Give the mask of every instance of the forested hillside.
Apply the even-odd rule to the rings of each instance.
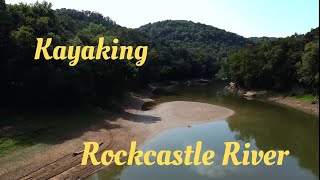
[[[64,9],[53,10],[50,3],[20,4],[10,5],[1,0],[0,4],[1,16],[1,43],[1,66],[0,83],[2,92],[1,97],[1,105],[20,105],[24,106],[30,104],[36,105],[75,104],[93,104],[108,103],[115,97],[119,97],[126,91],[152,81],[175,79],[184,79],[196,77],[213,77],[219,69],[219,62],[230,53],[238,49],[247,42],[245,38],[207,25],[184,21],[166,21],[147,25],[137,29],[129,29],[116,24],[112,19],[95,12]],[[37,37],[53,37],[52,47],[59,45],[96,45],[99,37],[105,37],[106,44],[110,44],[114,38],[118,38],[123,45],[149,45],[148,58],[145,65],[138,68],[131,61],[112,62],[108,61],[82,62],[74,67],[69,67],[66,61],[46,61],[42,59],[35,61],[34,56]]]
[[[53,10],[50,3],[21,4],[9,5],[4,0],[0,0],[0,52],[1,56],[0,67],[0,73],[1,105],[8,106],[46,105],[91,104],[100,104],[109,103],[134,88],[139,88],[151,81],[208,77],[212,79],[224,64],[219,76],[229,78],[246,87],[285,89],[295,85],[299,85],[317,91],[319,78],[317,61],[319,45],[318,28],[305,35],[297,35],[283,39],[255,38],[250,40],[235,34],[210,26],[189,21],[164,21],[145,25],[136,29],[125,28],[117,24],[112,19],[95,12],[64,9]],[[68,66],[68,61],[47,61],[43,59],[35,61],[34,56],[37,37],[53,38],[52,47],[59,45],[91,45],[96,46],[99,37],[104,37],[107,45],[115,38],[121,40],[119,44],[132,46],[143,45],[149,46],[146,63],[140,67],[136,67],[133,61],[82,61],[75,67]]]
[[[250,88],[256,88],[282,90],[288,91],[293,88],[301,88],[313,93],[314,94],[318,94],[319,90],[319,28],[317,28],[312,30],[304,35],[294,35],[286,38],[272,39],[266,40],[256,44],[248,45],[240,50],[230,55],[224,62],[221,70],[219,74],[222,77],[227,77],[245,87]]]
[[[1,13],[1,41],[0,45],[1,49],[0,83],[1,87],[1,104],[7,106],[12,105],[16,106],[19,105],[24,106],[30,104],[35,106],[40,105],[97,104],[108,102],[114,97],[121,96],[137,78],[137,69],[133,63],[128,61],[115,62],[107,62],[101,61],[80,63],[75,67],[69,67],[67,61],[46,61],[42,59],[35,61],[34,56],[37,37],[53,37],[53,46],[60,45],[96,45],[99,37],[104,37],[109,45],[115,37],[120,39],[122,44],[134,45],[139,44],[146,44],[145,38],[137,31],[121,27],[109,18],[93,12],[62,9],[54,11],[49,3],[44,2],[31,5],[22,4],[12,5],[8,5],[2,0],[0,1]]]
[[[200,53],[208,54],[215,57],[219,60],[226,56],[231,52],[238,49],[249,41],[245,38],[236,34],[228,32],[227,31],[203,24],[199,23],[195,23],[191,21],[177,20],[167,20],[163,21],[145,25],[140,27],[139,30],[145,33],[150,37],[152,41],[159,43],[163,45],[169,45],[173,48],[182,48],[187,50],[193,53]]]
[[[214,27],[199,23],[195,23],[191,21],[177,20],[168,20],[145,25],[140,27],[139,30],[147,35],[155,45],[158,51],[164,58],[161,59],[162,67],[161,72],[162,78],[178,78],[176,79],[195,77],[213,77],[215,73],[219,70],[221,60],[226,57],[232,52],[239,49],[249,42],[246,38]]]

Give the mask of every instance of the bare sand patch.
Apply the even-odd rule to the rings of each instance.
[[[136,98],[131,107],[118,114],[106,119],[104,123],[100,123],[92,126],[102,126],[97,130],[89,130],[81,136],[40,150],[27,150],[22,153],[13,155],[0,160],[0,179],[77,179],[86,177],[104,166],[94,166],[90,165],[84,166],[80,165],[82,154],[74,155],[73,152],[79,152],[79,149],[83,148],[82,141],[91,141],[102,142],[98,156],[100,159],[101,154],[106,148],[114,151],[121,150],[129,150],[131,141],[137,141],[139,146],[146,142],[160,132],[167,129],[178,127],[186,127],[191,125],[224,119],[230,116],[234,113],[232,110],[222,107],[209,104],[193,102],[181,101],[167,102],[159,105],[148,111],[141,111],[140,108],[146,100]]]
[[[224,119],[234,114],[234,111],[223,107],[204,103],[193,102],[183,101],[176,101],[172,102],[169,102],[161,104],[157,106],[153,109],[148,111],[140,112],[146,115],[157,117],[161,120],[154,123],[150,124],[145,128],[147,128],[148,136],[151,138],[156,134],[166,129],[178,127],[186,127],[191,125],[196,124],[214,121]]]

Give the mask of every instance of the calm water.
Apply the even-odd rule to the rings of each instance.
[[[186,146],[191,145],[194,147],[196,141],[203,140],[203,150],[213,149],[216,154],[214,159],[216,163],[210,166],[112,166],[92,175],[87,179],[109,179],[132,180],[152,179],[152,180],[175,179],[181,180],[234,179],[241,179],[245,180],[252,179],[289,179],[306,180],[319,179],[319,122],[317,118],[294,109],[266,102],[247,100],[240,97],[216,93],[221,90],[222,84],[212,84],[208,86],[195,86],[189,87],[179,86],[173,89],[170,94],[155,98],[158,103],[177,100],[182,100],[204,102],[223,106],[234,110],[236,114],[228,119],[224,119],[220,121],[197,125],[190,128],[177,128],[168,130],[161,133],[155,137],[141,148],[143,150],[148,150],[152,149],[158,151],[163,149],[174,150],[178,149],[183,150]],[[226,141],[236,141],[242,143],[251,142],[251,149],[262,150],[269,150],[286,149],[290,150],[290,156],[285,158],[282,166],[268,166],[264,165],[252,166],[220,166],[222,159]]]

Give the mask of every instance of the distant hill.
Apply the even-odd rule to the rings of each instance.
[[[222,67],[226,77],[249,87],[261,87],[265,85],[278,88],[285,88],[293,84],[297,84],[317,89],[319,77],[317,62],[319,45],[318,28],[304,35],[296,35],[271,41],[263,41],[257,44],[251,41],[260,41],[264,38],[248,39],[233,33],[204,24],[181,20],[168,20],[145,25],[135,29],[123,27],[110,18],[95,12],[66,9],[52,10],[52,4],[46,2],[30,4],[7,4],[0,0],[0,20],[3,25],[0,29],[0,88],[3,92],[0,96],[1,101],[0,105],[9,106],[30,106],[56,105],[87,104],[102,104],[111,102],[116,97],[120,97],[132,89],[138,88],[151,82],[165,80],[177,80],[197,78],[213,78]],[[148,53],[146,63],[141,67],[136,67],[133,60],[114,63],[110,61],[82,61],[75,67],[68,67],[68,61],[45,61],[43,57],[35,62],[34,57],[37,37],[53,37],[52,47],[59,45],[96,46],[99,37],[104,37],[107,44],[112,44],[113,39],[117,38],[120,40],[119,45],[148,46]]]
[[[255,43],[261,43],[267,41],[277,40],[277,38],[275,37],[251,37],[247,39],[249,39],[249,40]]]
[[[191,21],[179,20],[167,20],[154,23],[150,23],[140,27],[139,30],[145,33],[154,41],[158,43],[170,45],[172,47],[184,48],[192,52],[199,53],[199,52],[208,53],[213,56],[219,59],[228,56],[232,52],[240,48],[245,45],[249,41],[247,39],[239,35],[211,26],[199,23],[195,23]]]
[[[141,26],[138,30],[146,35],[150,40],[149,46],[155,49],[157,56],[149,55],[150,61],[148,66],[144,67],[150,76],[150,74],[154,74],[156,79],[185,79],[199,77],[214,77],[220,68],[220,64],[224,58],[233,52],[238,50],[250,41],[243,37],[233,33],[207,25],[190,21],[180,20],[167,20],[162,22],[151,23]],[[153,66],[152,63],[156,63]]]

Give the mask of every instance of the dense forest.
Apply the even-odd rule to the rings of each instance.
[[[38,105],[75,104],[97,104],[109,102],[115,97],[119,97],[128,90],[142,86],[148,82],[170,79],[184,79],[194,77],[212,76],[219,70],[218,61],[225,57],[231,52],[240,48],[247,41],[243,37],[208,26],[185,21],[170,22],[162,22],[149,29],[155,32],[160,32],[176,23],[178,30],[187,33],[190,39],[187,44],[182,38],[180,44],[186,44],[186,46],[180,46],[168,40],[175,38],[174,34],[165,36],[159,41],[153,40],[152,33],[146,32],[149,25],[136,29],[123,28],[111,19],[95,12],[64,9],[53,10],[50,3],[20,4],[10,5],[1,0],[1,40],[0,44],[1,48],[1,105]],[[115,38],[120,39],[120,44],[136,46],[137,45],[149,45],[147,63],[142,67],[137,67],[131,61],[111,62],[98,61],[94,62],[83,62],[75,67],[69,67],[65,61],[53,61],[47,62],[43,59],[33,61],[37,37],[50,37],[54,38],[53,45],[96,45],[98,38],[103,36],[109,44]],[[179,34],[183,32],[175,32]]]
[[[154,81],[208,77],[213,78],[220,69],[219,75],[230,79],[250,88],[289,88],[293,85],[299,85],[317,91],[319,78],[317,57],[319,48],[318,29],[314,30],[306,35],[295,35],[291,37],[279,39],[270,38],[258,39],[249,39],[214,27],[188,21],[173,21],[169,20],[145,25],[136,29],[132,29],[120,26],[110,18],[95,12],[64,9],[53,10],[50,3],[45,2],[32,4],[6,4],[4,0],[0,0],[0,52],[1,56],[0,67],[1,106],[38,106],[80,104],[100,104],[109,103],[132,89],[141,88],[149,82]],[[108,46],[115,37],[121,40],[119,44],[136,46],[141,45],[149,45],[147,61],[144,66],[138,67],[131,61],[83,61],[74,67],[69,67],[66,61],[47,61],[43,59],[35,61],[34,56],[37,37],[53,37],[53,45],[96,45],[99,37],[104,37]]]
[[[264,39],[256,44],[247,45],[240,50],[232,54],[224,60],[222,67],[219,73],[219,77],[226,77],[238,83],[242,86],[249,88],[256,88],[282,90],[287,90],[300,88],[306,90],[306,92],[318,95],[319,89],[319,28],[317,28],[312,30],[304,35],[298,35],[296,34],[286,38],[270,39]]]
[[[105,41],[110,44],[112,40],[116,37],[120,39],[122,44],[134,45],[146,44],[146,40],[139,31],[124,28],[118,25],[108,17],[105,17],[98,13],[65,9],[55,10],[51,9],[51,4],[44,2],[30,5],[22,4],[10,5],[1,0],[1,76],[1,105],[27,105],[31,104],[35,106],[39,105],[98,104],[110,101],[111,97],[117,97],[122,95],[137,78],[137,69],[132,62],[124,61],[114,63],[110,62],[83,62],[72,68],[69,68],[66,61],[56,61],[46,62],[43,58],[37,61],[33,60],[37,37],[50,37],[54,38],[53,45],[95,45],[99,37],[105,37]]]
[[[195,77],[211,77],[218,72],[222,59],[227,57],[230,53],[240,49],[241,47],[250,42],[245,38],[233,33],[210,26],[198,23],[194,23],[190,21],[178,20],[168,20],[145,25],[138,29],[150,37],[151,41],[155,43],[157,49],[163,57],[161,60],[161,73],[162,79],[170,79],[175,78],[177,79]]]

